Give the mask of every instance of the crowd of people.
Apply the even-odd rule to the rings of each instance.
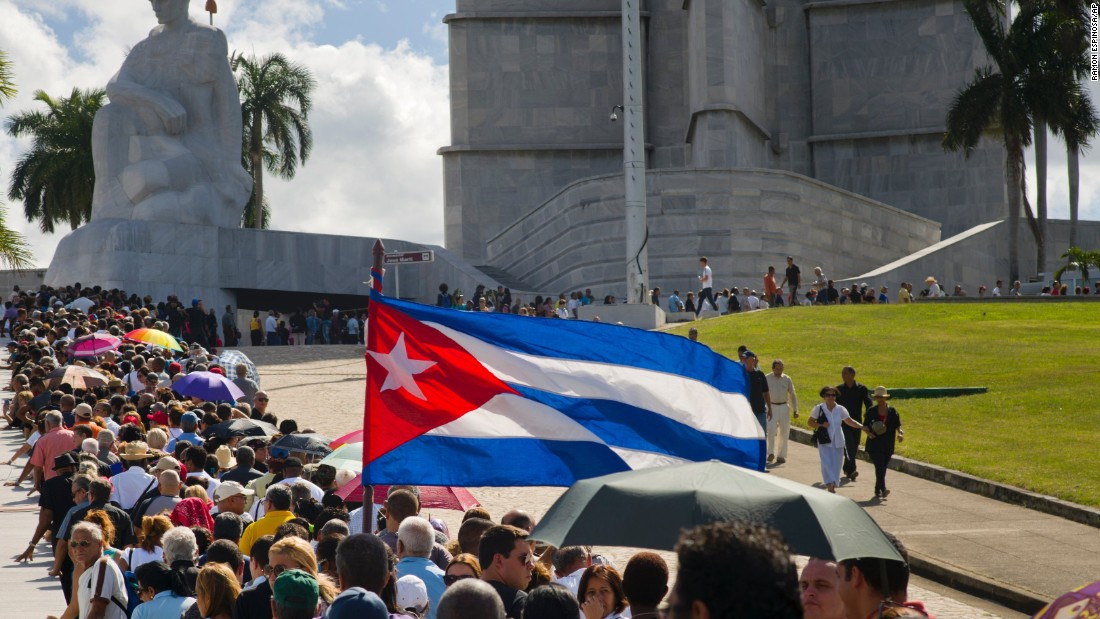
[[[140,326],[172,330],[152,302],[112,291],[74,289],[45,295],[13,293],[8,302],[15,311],[6,323],[13,398],[3,407],[9,430],[26,439],[9,464],[27,456],[21,475],[7,485],[31,483],[41,511],[20,561],[30,561],[49,543],[50,576],[59,579],[58,618],[197,617],[221,619],[347,617],[478,619],[746,616],[759,617],[864,617],[869,606],[924,617],[920,605],[907,604],[902,580],[883,588],[878,563],[810,561],[800,583],[785,545],[776,532],[752,524],[722,523],[686,531],[678,547],[678,580],[670,586],[668,567],[658,553],[642,552],[620,569],[585,547],[548,548],[527,540],[535,519],[517,508],[494,520],[484,508],[468,509],[454,537],[442,521],[422,517],[417,486],[391,486],[381,506],[372,503],[373,488],[365,488],[366,503],[346,502],[336,490],[353,480],[355,473],[315,462],[316,456],[274,446],[283,435],[311,433],[291,419],[280,419],[244,363],[229,367],[195,341],[182,353],[134,341],[90,358],[69,349],[78,338],[95,333],[125,333]],[[230,373],[245,395],[236,401],[212,402],[183,396],[172,387],[190,372]],[[766,401],[768,418],[786,406],[797,417],[795,387],[778,361],[762,385],[777,396]],[[279,427],[275,436],[233,436],[209,432],[213,427],[235,419],[256,419]],[[93,368],[111,379],[90,388],[58,379],[69,366]],[[742,360],[753,375],[755,354],[742,349]],[[83,307],[72,304],[76,297],[98,300]],[[769,433],[769,454],[776,437]]]

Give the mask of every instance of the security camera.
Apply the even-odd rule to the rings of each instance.
[[[612,122],[617,122],[619,118],[618,113],[614,111],[610,114],[609,119]]]
[[[615,105],[612,109],[609,118],[610,122],[617,122],[619,119],[618,111],[625,111],[621,105]]]

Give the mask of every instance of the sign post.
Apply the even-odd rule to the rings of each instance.
[[[400,288],[399,265],[403,264],[426,263],[434,262],[434,250],[418,250],[416,251],[398,252],[385,254],[383,262],[388,265],[393,265],[395,289],[395,297],[400,299]]]

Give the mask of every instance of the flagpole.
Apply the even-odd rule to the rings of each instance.
[[[367,514],[372,513],[373,497],[368,503],[366,491],[374,488],[364,481],[369,480],[369,450],[370,442],[371,398],[369,376],[365,381],[365,394],[363,428],[363,462],[362,477],[364,488],[364,506],[368,507]],[[381,239],[377,239],[372,249],[371,288],[379,294],[383,293],[383,267],[385,248]],[[367,329],[366,334],[366,349],[370,351],[372,343],[371,332],[365,324],[363,329]],[[370,309],[368,301],[368,325],[370,321]],[[364,352],[365,364],[370,355]]]

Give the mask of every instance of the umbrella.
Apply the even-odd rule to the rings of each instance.
[[[481,504],[466,488],[443,486],[419,486],[420,494],[420,503],[422,508],[463,511]],[[353,502],[363,502],[364,496],[364,489],[361,475],[357,475],[354,479],[338,489],[335,493],[346,501]],[[384,503],[390,486],[374,485],[373,503],[378,504]]]
[[[254,381],[258,385],[260,385],[260,376],[256,366],[244,353],[238,350],[233,349],[231,350],[223,350],[216,358],[217,362],[225,369],[227,373],[235,376],[234,369],[236,365],[242,363],[247,367],[248,377]]]
[[[78,366],[66,366],[55,370],[49,375],[51,388],[55,388],[62,384],[69,384],[75,389],[90,389],[99,386],[104,386],[108,383],[108,378],[99,372],[90,368]]]
[[[360,429],[334,439],[329,446],[335,449],[346,444],[355,443],[362,443],[364,438],[364,431]]]
[[[363,466],[363,442],[344,444],[322,459],[318,464],[327,464],[332,466],[337,469],[345,469],[353,471],[357,473],[361,473]]]
[[[82,296],[65,306],[68,310],[77,310],[82,313],[87,314],[89,308],[97,304],[90,299]]]
[[[900,561],[902,557],[867,513],[851,499],[785,479],[715,461],[629,471],[578,481],[553,504],[529,537],[560,547],[576,545],[620,546],[672,550],[684,528],[717,521],[747,521],[765,524],[781,531],[793,553],[839,561],[851,558],[881,558]]]
[[[318,434],[290,434],[284,436],[271,444],[271,449],[280,448],[292,452],[299,452],[311,455],[315,455],[326,456],[334,451],[328,446],[332,440]]]
[[[210,426],[201,433],[206,438],[216,437],[221,438],[228,438],[236,436],[269,437],[278,433],[278,429],[270,423],[256,420],[243,419],[234,419]]]
[[[69,348],[70,354],[75,357],[94,357],[109,351],[116,350],[121,344],[121,340],[114,336],[108,334],[95,333],[77,338]]]
[[[1034,619],[1084,619],[1096,617],[1100,614],[1100,580],[1062,595],[1034,615]]]
[[[197,397],[209,401],[235,401],[245,395],[232,381],[219,374],[205,371],[198,371],[187,374],[173,384],[172,389],[181,395]]]
[[[124,335],[125,339],[141,342],[146,344],[183,352],[183,348],[173,336],[163,331],[147,328],[139,328]]]

